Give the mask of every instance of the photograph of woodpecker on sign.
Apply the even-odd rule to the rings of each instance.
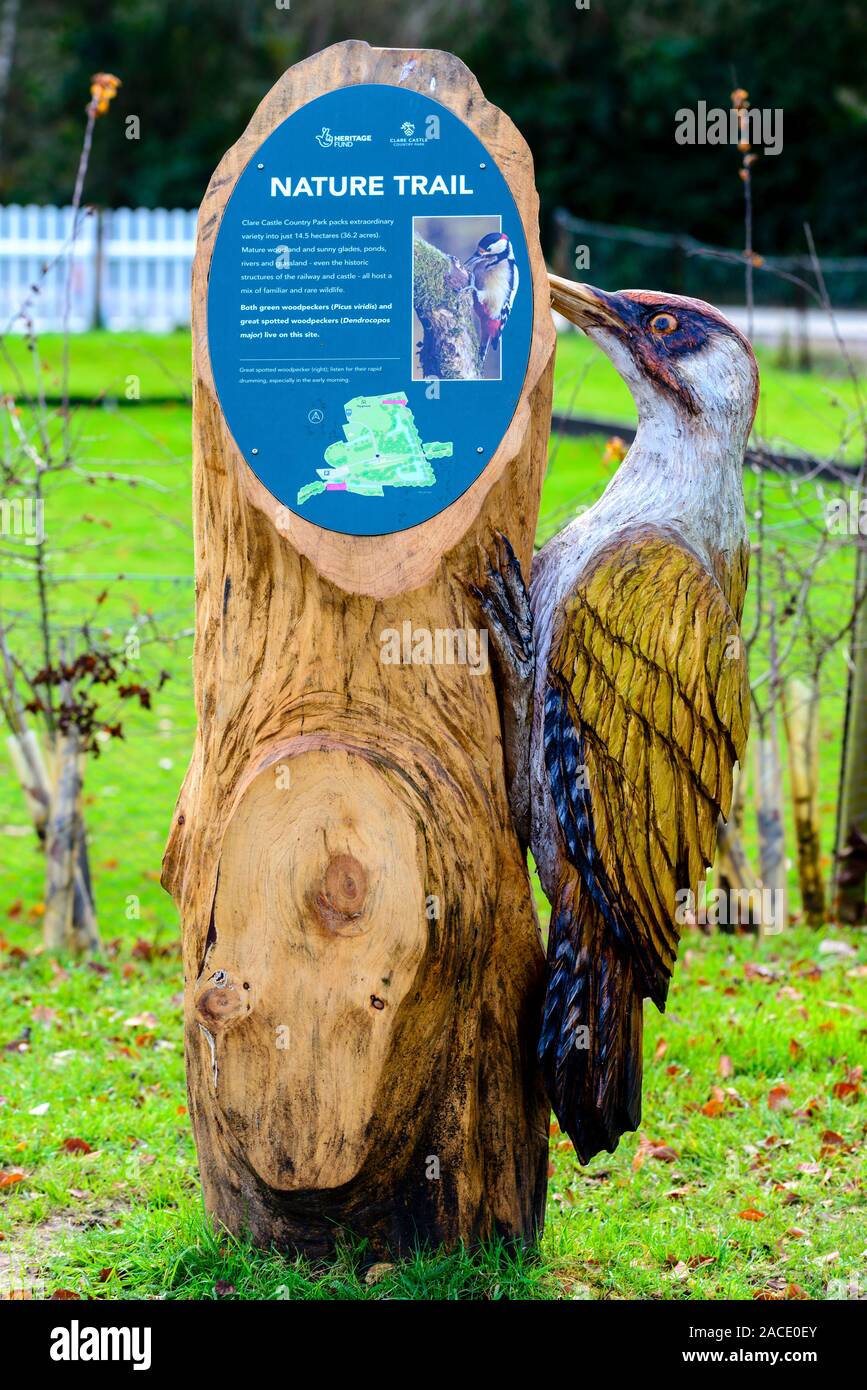
[[[472,331],[468,350],[459,356],[450,379],[493,380],[502,379],[502,338],[517,294],[520,277],[512,243],[501,226],[501,217],[442,216],[413,218],[413,237],[419,244],[414,259],[413,316],[414,338],[413,378],[419,380],[436,374],[425,341],[452,328],[453,322],[467,324],[467,306],[472,309],[477,345],[474,352]],[[448,265],[443,267],[443,293],[438,298],[430,289],[430,266],[437,263],[436,251],[448,258]]]

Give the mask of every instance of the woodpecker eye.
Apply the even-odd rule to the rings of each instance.
[[[677,318],[672,314],[667,312],[656,313],[651,319],[649,325],[652,333],[662,336],[666,336],[674,332],[678,329],[679,325]]]

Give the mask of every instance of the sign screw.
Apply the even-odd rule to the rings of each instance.
[[[250,452],[254,455],[258,455],[259,451],[258,447],[254,447]]]
[[[485,162],[480,162],[479,167],[479,168],[483,170],[487,167]]]
[[[477,446],[476,452],[480,454],[484,451],[482,446]]]
[[[257,168],[261,170],[265,167],[263,162],[258,162],[257,164]]]

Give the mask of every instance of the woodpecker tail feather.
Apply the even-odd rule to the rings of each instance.
[[[548,1095],[560,1126],[572,1141],[582,1164],[601,1150],[613,1151],[623,1133],[637,1129],[641,1116],[643,1008],[632,964],[611,936],[598,909],[576,876],[568,874],[552,913],[548,945],[547,989],[538,1051]]]

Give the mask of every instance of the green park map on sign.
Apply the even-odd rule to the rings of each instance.
[[[452,457],[453,443],[433,442],[422,444],[412,411],[408,408],[406,395],[401,392],[390,392],[379,396],[354,398],[345,404],[346,422],[343,427],[346,439],[327,446],[324,456],[327,467],[317,469],[318,480],[304,485],[297,493],[297,505],[302,505],[308,498],[326,491],[349,492],[365,496],[383,497],[385,487],[430,487],[437,480],[430,463],[430,459]]]

